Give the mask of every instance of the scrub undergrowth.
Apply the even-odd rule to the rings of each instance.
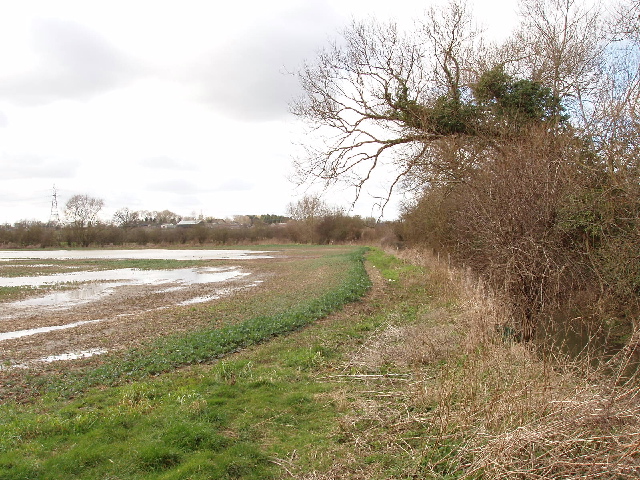
[[[301,476],[306,479],[356,478],[487,479],[634,479],[640,477],[640,423],[638,353],[640,346],[638,333],[616,355],[596,364],[587,356],[570,357],[558,350],[551,356],[544,347],[506,337],[500,328],[507,314],[499,299],[467,272],[452,270],[424,252],[407,251],[400,253],[407,264],[421,265],[423,269],[406,271],[386,292],[393,297],[382,311],[386,321],[347,362],[338,378],[345,384],[343,396],[350,396],[350,411],[342,420],[347,445],[337,462],[321,474]],[[390,266],[398,260],[386,259]]]

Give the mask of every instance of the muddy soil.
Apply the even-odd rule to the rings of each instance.
[[[0,369],[28,368],[38,369],[43,367],[48,357],[83,356],[127,349],[146,343],[160,336],[210,325],[215,320],[202,315],[195,316],[183,314],[194,305],[204,305],[229,295],[239,294],[248,289],[259,288],[263,276],[243,270],[243,274],[222,282],[196,284],[122,285],[113,288],[110,293],[90,302],[63,308],[31,308],[18,310],[0,302],[0,334],[44,327],[67,326],[81,322],[90,322],[68,328],[0,340]]]

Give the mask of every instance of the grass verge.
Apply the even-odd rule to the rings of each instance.
[[[387,304],[385,323],[350,360],[346,392],[353,397],[351,416],[344,422],[351,438],[351,451],[356,449],[371,463],[366,466],[354,456],[342,466],[315,478],[360,478],[358,472],[366,469],[368,478],[499,479],[532,479],[549,478],[628,479],[640,477],[640,418],[638,366],[639,335],[614,357],[599,363],[596,369],[591,358],[569,357],[558,351],[549,356],[545,347],[514,342],[500,334],[498,327],[506,317],[500,303],[474,279],[462,272],[449,270],[427,255],[403,251],[404,261],[424,268],[407,272],[393,288],[394,300]],[[428,287],[419,293],[420,285]]]

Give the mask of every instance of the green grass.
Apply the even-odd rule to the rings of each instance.
[[[106,478],[116,475],[120,478],[268,478],[274,478],[270,472],[274,466],[259,446],[264,433],[259,424],[269,423],[277,435],[282,428],[284,418],[295,418],[305,411],[304,402],[285,393],[287,385],[283,381],[270,378],[269,372],[240,365],[226,364],[224,368],[234,370],[233,385],[218,368],[198,369],[156,380],[110,388],[109,392],[92,392],[53,411],[43,414],[20,415],[3,425],[3,430],[12,437],[20,456],[7,451],[0,454],[0,478]],[[272,420],[275,411],[280,417]],[[320,417],[311,415],[316,423]],[[26,472],[23,477],[17,472]]]
[[[0,286],[0,299],[8,299],[19,298],[24,296],[28,293],[32,293],[35,287],[27,286]]]
[[[420,268],[405,262],[392,255],[386,253],[379,249],[372,249],[367,259],[377,268],[385,279],[391,282],[397,282],[402,277],[413,272],[419,272]]]
[[[320,345],[282,345],[290,341],[284,334],[296,331],[359,298],[368,290],[370,283],[363,266],[363,250],[348,252],[325,250],[325,256],[311,261],[318,267],[330,265],[333,279],[314,296],[299,298],[295,308],[254,317],[233,325],[163,339],[146,348],[129,352],[98,367],[61,377],[40,379],[48,394],[28,404],[5,403],[0,406],[0,479],[107,478],[184,478],[257,479],[280,478],[282,472],[278,462],[295,450],[306,451],[331,444],[331,432],[338,414],[335,405],[322,399],[322,394],[330,387],[311,380],[312,370],[334,355],[334,349]],[[270,339],[266,357],[251,356],[252,349]],[[243,349],[243,356],[211,362],[232,352]]]

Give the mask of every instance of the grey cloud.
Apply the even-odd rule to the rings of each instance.
[[[184,194],[210,193],[215,192],[239,192],[253,189],[255,186],[252,182],[239,178],[231,178],[213,186],[213,185],[205,187],[187,179],[173,179],[149,183],[148,188],[155,191],[171,193]]]
[[[140,196],[137,191],[117,190],[112,190],[109,194],[109,199],[108,204],[114,206],[118,208],[126,207],[132,209],[136,209],[141,203]]]
[[[178,170],[182,171],[187,170],[195,170],[195,165],[182,161],[166,156],[160,156],[156,157],[152,157],[143,159],[138,162],[139,165],[145,167],[159,169]]]
[[[197,192],[201,189],[193,182],[187,180],[181,179],[172,179],[164,181],[156,182],[148,184],[148,189],[155,191],[165,192],[170,193],[178,193],[182,194],[193,193]]]
[[[201,202],[198,196],[192,195],[180,195],[172,200],[172,207],[184,214],[190,215],[191,214],[196,214],[200,213],[201,207]]]
[[[294,73],[305,59],[313,55],[327,40],[328,32],[336,31],[340,23],[339,18],[319,2],[300,2],[295,9],[266,20],[260,25],[250,26],[212,52],[206,62],[195,69],[195,77],[199,80],[201,88],[201,98],[215,109],[242,120],[268,120],[282,117],[288,113],[288,104],[299,92],[298,81]]]
[[[211,191],[220,192],[247,191],[252,189],[256,186],[254,184],[245,180],[237,178],[232,178],[220,184],[215,188]]]
[[[8,126],[9,122],[7,117],[1,110],[0,113],[0,128],[4,128]]]
[[[33,70],[0,79],[0,98],[6,98],[16,102],[31,105],[44,104],[60,99],[72,99],[85,100],[100,93],[116,88],[136,78],[143,71],[131,58],[111,45],[106,39],[82,25],[73,22],[56,19],[40,19],[33,24],[33,49],[39,62]]]
[[[3,179],[52,178],[50,179],[63,178],[72,178],[79,166],[79,161],[52,159],[30,154],[12,155],[3,154],[0,158],[0,162],[2,165],[2,173]]]

